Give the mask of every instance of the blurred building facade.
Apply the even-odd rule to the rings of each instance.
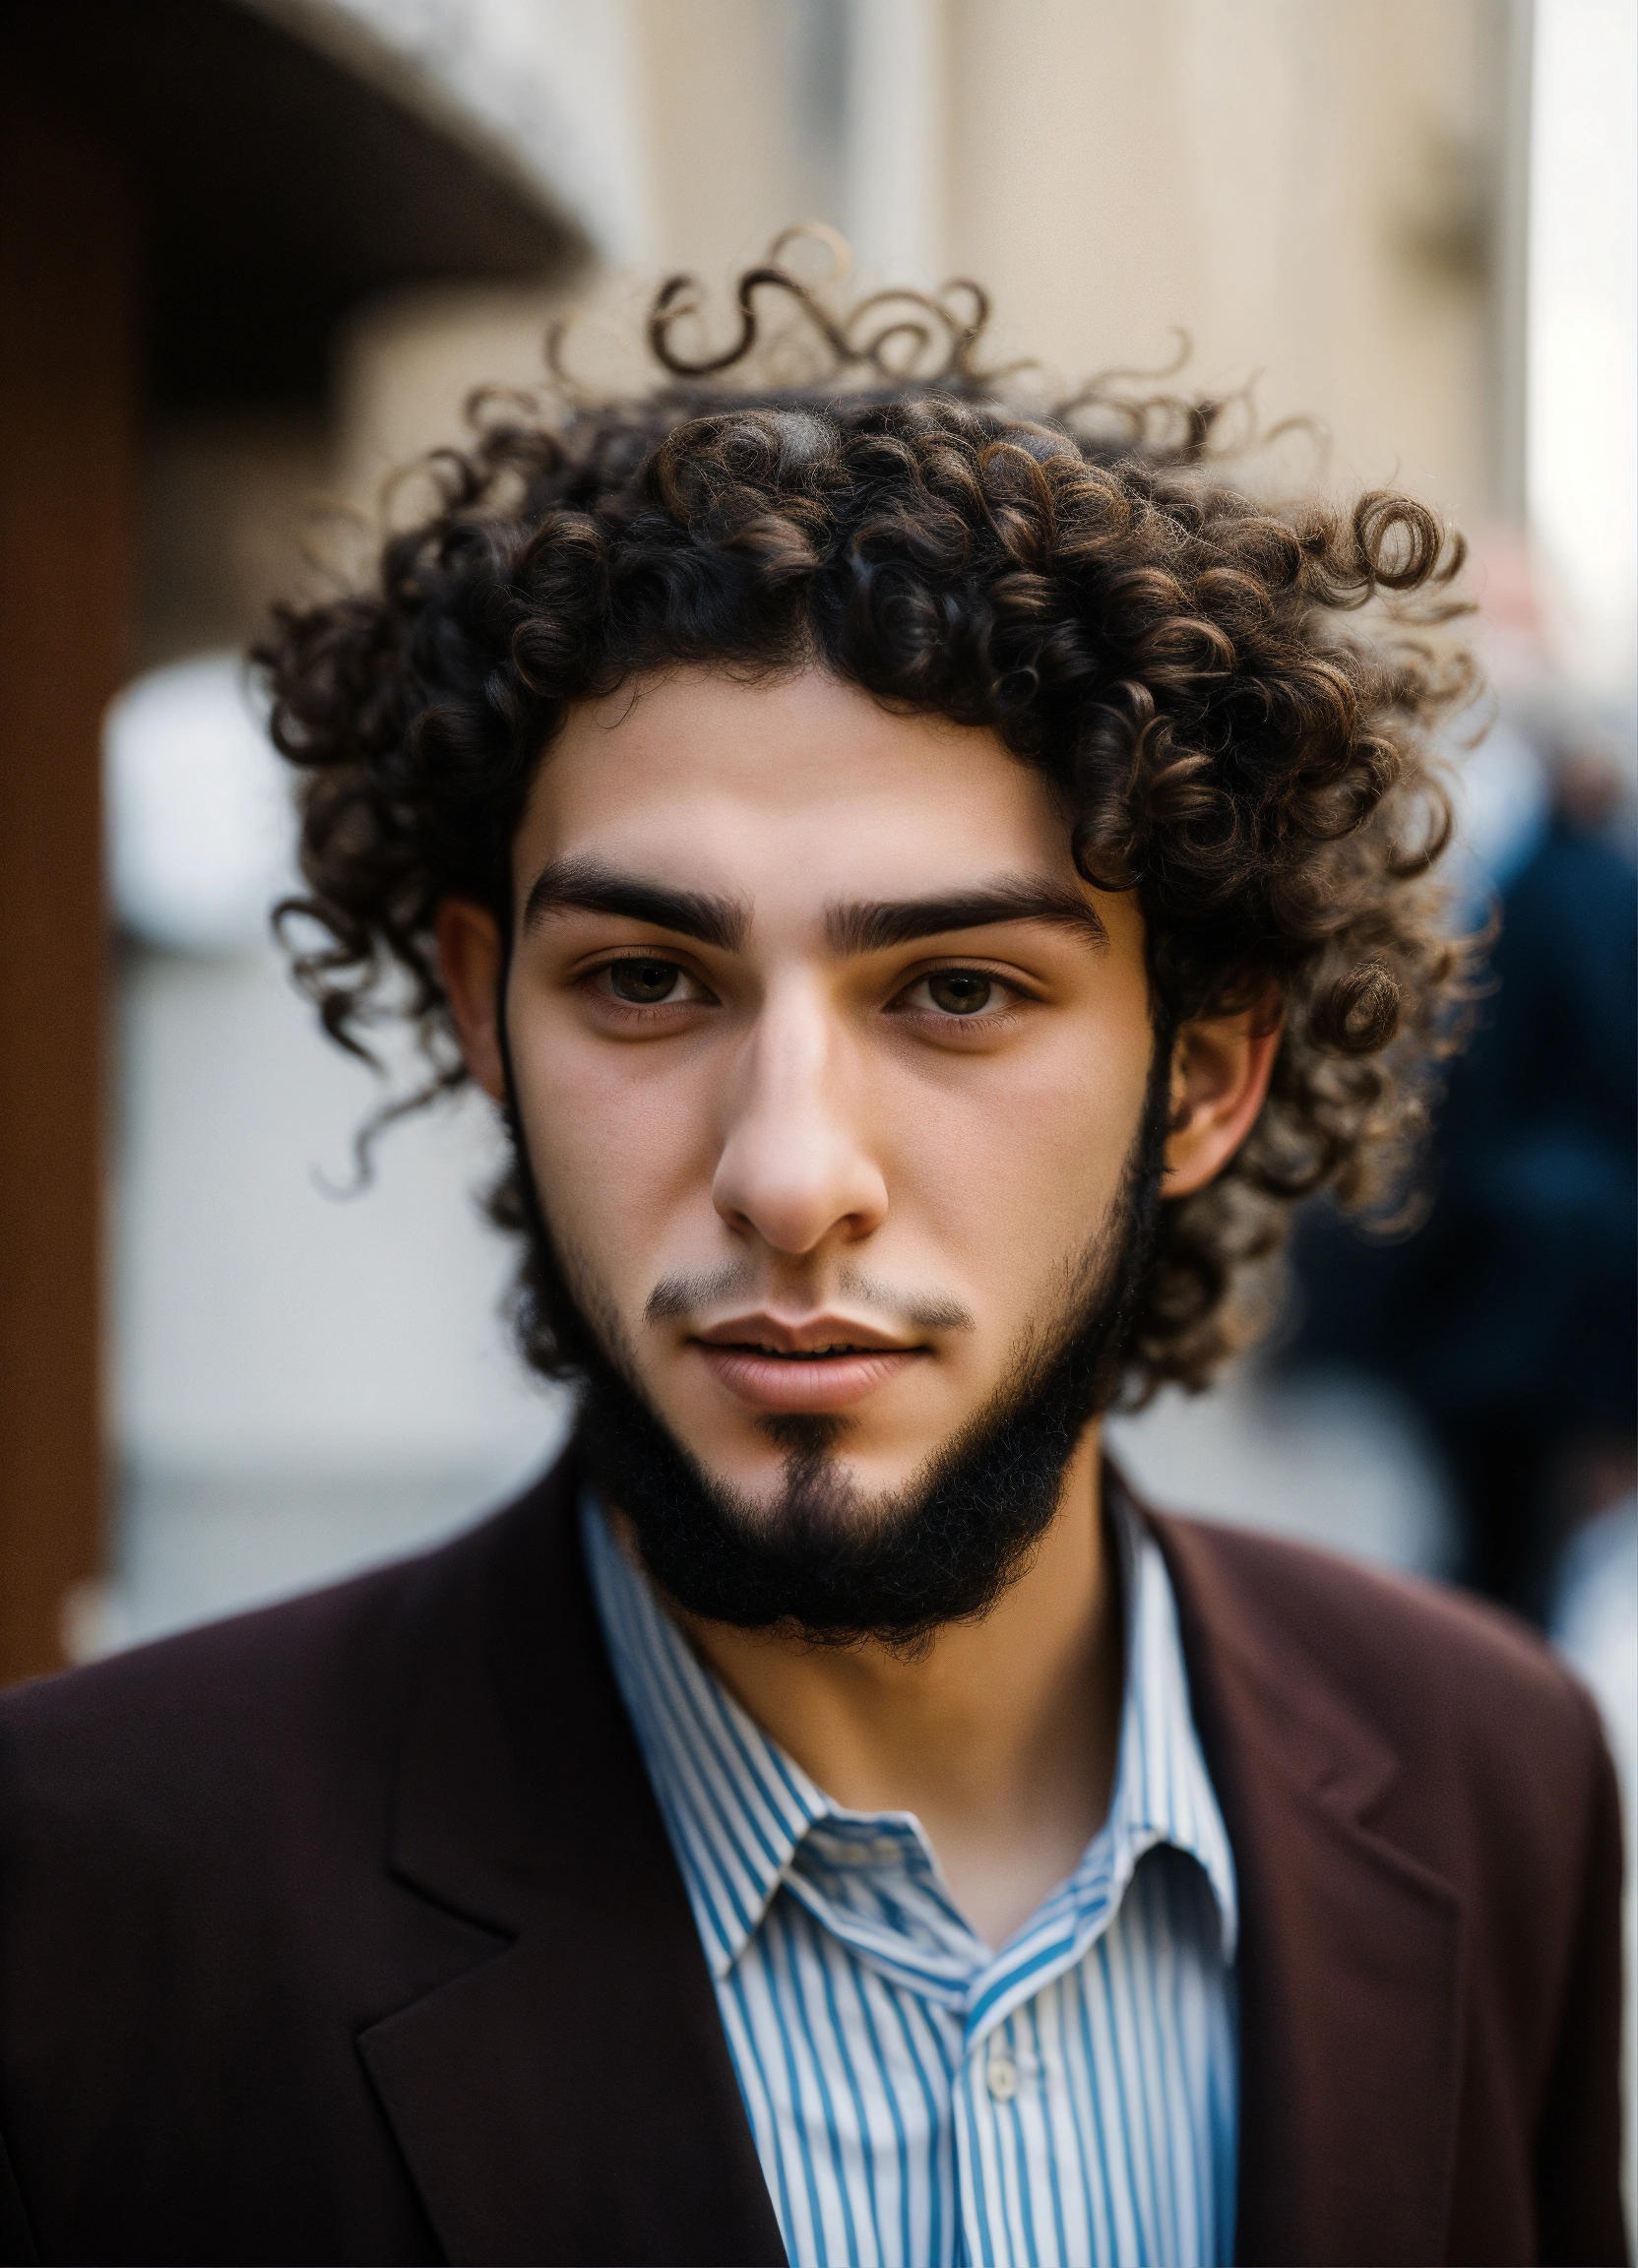
[[[550,1447],[563,1411],[517,1378],[498,1314],[507,1256],[477,1222],[472,1193],[493,1164],[493,1130],[475,1102],[388,1136],[376,1188],[346,1201],[350,1135],[376,1094],[367,1074],[326,1053],[260,932],[289,842],[271,788],[212,816],[177,754],[190,732],[247,745],[231,660],[271,601],[316,572],[303,553],[356,558],[391,470],[455,435],[472,386],[537,380],[545,325],[569,304],[597,310],[574,350],[623,368],[654,275],[685,267],[724,290],[792,218],[819,217],[850,238],[860,285],[976,275],[994,292],[998,351],[1034,353],[1068,386],[1108,365],[1162,368],[1189,337],[1188,384],[1228,392],[1254,382],[1262,417],[1311,412],[1332,435],[1318,474],[1341,487],[1397,478],[1459,519],[1517,511],[1524,480],[1519,384],[1530,14],[1511,0],[455,0],[411,10],[360,0],[334,11],[323,35],[336,55],[366,32],[525,164],[549,162],[581,249],[535,276],[404,286],[352,303],[330,331],[326,385],[299,405],[176,421],[156,432],[146,461],[136,662],[145,683],[116,713],[109,753],[125,843],[169,845],[169,873],[124,858],[114,1330],[119,1495],[107,1587],[85,1597],[70,1638],[90,1648],[170,1626],[401,1547],[477,1510]],[[1272,1483],[1266,1423],[1241,1391],[1198,1449],[1199,1414],[1132,1439],[1129,1453],[1178,1495],[1205,1454],[1242,1515],[1293,1520],[1351,1421],[1376,1442],[1381,1427],[1356,1396],[1288,1419]],[[1415,1562],[1437,1558],[1437,1505],[1402,1444],[1327,1490],[1331,1524],[1356,1547]]]
[[[1110,363],[1164,365],[1187,331],[1191,384],[1229,391],[1256,377],[1264,413],[1313,412],[1332,429],[1338,481],[1401,479],[1463,519],[1518,508],[1524,481],[1522,282],[1531,10],[1513,0],[1346,0],[1320,10],[1288,0],[614,0],[599,15],[622,20],[641,167],[634,189],[638,271],[689,269],[723,284],[794,218],[820,217],[850,238],[864,284],[975,275],[996,294],[1001,346],[1036,355],[1071,383]],[[463,381],[537,371],[537,308],[399,308],[394,351],[411,327],[429,340],[418,416],[398,378],[387,455],[446,435]],[[376,419],[367,380],[354,398],[362,426]]]
[[[134,453],[127,692],[109,716],[110,858],[120,924],[112,1207],[111,1501],[101,1583],[74,1591],[63,1627],[70,1652],[92,1651],[335,1573],[469,1517],[549,1450],[565,1413],[517,1374],[499,1313],[508,1256],[477,1219],[474,1193],[494,1165],[494,1130],[475,1102],[391,1134],[374,1189],[348,1200],[351,1137],[379,1089],[320,1041],[265,938],[266,906],[291,878],[289,814],[234,659],[275,600],[366,557],[386,476],[420,451],[457,436],[470,388],[538,380],[544,328],[569,306],[593,309],[574,353],[640,380],[632,346],[654,277],[685,267],[722,290],[793,217],[820,217],[850,238],[861,286],[974,274],[994,293],[997,352],[1036,354],[1066,387],[1099,368],[1164,368],[1189,339],[1184,384],[1226,393],[1251,385],[1264,423],[1300,411],[1324,424],[1305,470],[1338,491],[1392,479],[1464,523],[1521,523],[1531,488],[1529,259],[1544,273],[1540,193],[1530,196],[1533,80],[1544,16],[1601,0],[180,0],[147,34],[161,64],[201,9],[243,20],[395,106],[466,196],[466,240],[356,158],[347,188],[373,251],[300,320],[301,353],[246,382],[257,342],[234,337],[249,278],[314,267],[302,116],[261,112],[259,199],[234,286],[195,293],[170,354],[184,378],[147,387]],[[1438,1476],[1405,1412],[1355,1376],[1295,1397],[1252,1372],[1206,1406],[1163,1409],[1123,1432],[1123,1450],[1155,1488],[1408,1564],[1438,1566],[1447,1549]]]
[[[976,276],[994,295],[996,353],[1037,355],[1065,387],[1107,367],[1161,370],[1190,342],[1180,382],[1321,422],[1306,468],[1337,492],[1392,481],[1466,525],[1536,532],[1551,663],[1630,763],[1633,655],[1632,233],[1630,0],[0,0],[0,313],[10,332],[0,401],[0,1678],[36,1670],[327,1578],[471,1519],[551,1452],[568,1412],[515,1364],[502,1312],[509,1260],[474,1202],[499,1156],[488,1109],[472,1098],[388,1134],[373,1187],[351,1196],[353,1135],[383,1089],[321,1040],[267,938],[267,907],[293,879],[288,799],[237,659],[273,604],[366,558],[392,470],[458,435],[471,388],[537,382],[547,324],[588,306],[573,355],[640,382],[639,318],[657,275],[698,273],[726,331],[730,281],[793,219],[817,217],[850,238],[861,286]],[[1443,1480],[1406,1399],[1355,1371],[1286,1383],[1251,1365],[1212,1397],[1118,1424],[1120,1451],[1159,1495],[1429,1570],[1450,1552]],[[1631,1659],[1601,1571],[1566,1611],[1570,1640],[1630,1718]],[[104,935],[96,721],[106,713],[108,935]],[[1631,1594],[1630,1526],[1593,1540]]]
[[[597,58],[545,37],[544,10],[490,0],[448,21],[357,0],[158,0],[139,12],[109,0],[6,0],[0,11],[0,1679],[59,1665],[66,1606],[104,1556],[111,1495],[107,1363],[108,943],[101,836],[100,714],[122,679],[154,660],[241,632],[249,577],[324,458],[333,337],[349,309],[386,289],[453,278],[543,277],[579,268],[616,239],[623,162],[604,167],[550,119],[613,116],[586,94]]]

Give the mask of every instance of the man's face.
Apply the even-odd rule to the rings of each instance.
[[[1065,817],[1046,784],[987,731],[882,712],[868,697],[816,671],[760,685],[681,668],[573,713],[542,766],[514,848],[517,927],[506,1004],[516,1100],[543,1211],[576,1300],[658,1415],[710,1479],[753,1506],[779,1502],[793,1442],[822,1433],[855,1499],[895,1496],[1017,1375],[1085,1293],[1142,1121],[1153,1046],[1141,918],[1133,898],[1091,891],[1074,871]]]

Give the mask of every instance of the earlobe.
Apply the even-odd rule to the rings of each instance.
[[[1166,1197],[1183,1197],[1206,1185],[1228,1164],[1251,1131],[1265,1100],[1283,1029],[1281,1019],[1270,1021],[1267,1009],[1252,1009],[1230,1017],[1203,1020],[1181,1027],[1174,1046],[1171,1089],[1172,1112],[1162,1194]]]
[[[478,1086],[496,1102],[503,1101],[505,1089],[504,1068],[497,1025],[497,989],[501,964],[501,937],[493,914],[475,902],[453,898],[441,902],[434,921],[440,972],[468,1071]]]

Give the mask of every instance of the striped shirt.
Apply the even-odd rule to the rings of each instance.
[[[1127,1622],[1127,1675],[1111,1811],[1075,1869],[997,1952],[979,1939],[954,1904],[914,1815],[850,1811],[833,1802],[700,1663],[588,1500],[583,1515],[588,1563],[609,1653],[690,1898],[752,2131],[790,2262],[939,2268],[955,2263],[1207,2263],[1232,2260],[1238,2100],[1233,1977],[1236,1900],[1230,1849],[1193,1727],[1172,1593],[1158,1546],[1115,1499]]]

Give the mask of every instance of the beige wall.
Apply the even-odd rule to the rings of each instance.
[[[1160,365],[1182,328],[1194,341],[1186,383],[1231,389],[1254,377],[1263,413],[1311,412],[1335,435],[1328,478],[1341,485],[1398,479],[1469,523],[1498,503],[1499,284],[1494,242],[1507,163],[1506,35],[1523,0],[581,0],[623,11],[640,163],[641,259],[573,285],[600,314],[575,352],[591,372],[641,379],[640,317],[654,277],[685,266],[725,286],[790,219],[815,214],[850,231],[864,283],[972,273],[993,289],[1001,347],[1039,355],[1068,382],[1110,362]],[[540,374],[540,336],[563,301],[542,293],[472,288],[378,304],[354,325],[340,353],[333,484],[367,503],[389,467],[459,432],[462,398],[480,381],[526,384]]]
[[[824,78],[824,46],[809,28],[820,14],[781,0],[637,0],[641,62],[641,93],[653,188],[651,238],[657,266],[701,267],[720,273],[757,257],[781,226],[828,202],[834,187],[816,127],[826,111]]]
[[[1452,511],[1471,515],[1486,502],[1490,342],[1481,240],[1494,0],[953,0],[949,247],[954,265],[994,281],[1009,333],[1071,374],[1114,360],[1165,361],[1175,325],[1193,337],[1192,376],[1205,387],[1236,386],[1261,369],[1259,399],[1271,414],[1305,409],[1334,427],[1340,475],[1404,480]]]
[[[1271,415],[1306,410],[1334,430],[1338,480],[1403,480],[1453,513],[1474,518],[1495,500],[1496,229],[1507,152],[1506,40],[1512,0],[836,0],[831,9],[782,0],[639,0],[657,266],[696,266],[721,281],[795,215],[813,211],[851,233],[865,279],[970,273],[991,285],[1005,346],[1040,355],[1069,380],[1110,362],[1164,363],[1179,327],[1193,338],[1192,378],[1208,388],[1238,386],[1261,371],[1257,397]],[[828,164],[814,145],[826,122],[826,89],[815,89],[814,22],[829,14],[859,68],[915,56],[915,84],[855,87]],[[914,193],[892,162],[896,141],[934,169],[935,226],[894,227]]]

